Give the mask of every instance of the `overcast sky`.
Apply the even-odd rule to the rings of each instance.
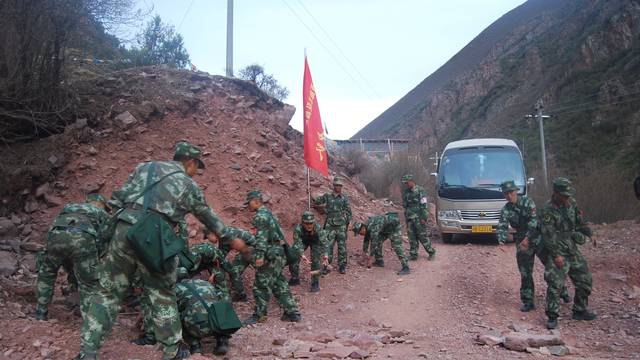
[[[300,130],[302,125],[301,109],[304,50],[306,50],[318,98],[321,115],[332,139],[347,139],[371,121],[444,63],[489,25],[510,10],[521,4],[523,0],[254,0],[234,0],[234,71],[252,63],[259,63],[291,91],[286,101],[298,108],[290,125]],[[220,75],[225,74],[226,28],[226,12],[227,0],[139,0],[141,4],[152,5],[155,13],[161,16],[164,21],[174,25],[183,36],[193,63],[201,70]]]

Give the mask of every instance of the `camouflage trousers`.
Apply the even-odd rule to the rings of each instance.
[[[152,315],[155,338],[161,343],[166,357],[173,357],[177,352],[182,333],[174,289],[176,278],[175,266],[177,266],[177,258],[173,264],[174,268],[165,274],[152,273],[139,261],[134,251],[130,246],[126,238],[126,233],[131,225],[121,221],[117,226],[113,237],[99,267],[99,285],[97,291],[90,299],[91,304],[84,319],[81,331],[81,348],[84,353],[97,353],[104,342],[115,322],[123,300],[137,271],[142,279],[143,292],[142,299],[147,298],[149,308]]]
[[[333,263],[334,246],[337,242],[338,265],[347,265],[347,248],[346,244],[347,240],[347,225],[338,226],[332,225],[327,224],[324,229],[327,233],[327,254],[329,263]]]
[[[311,271],[315,271],[320,270],[323,254],[322,248],[321,244],[303,244],[303,252],[310,248],[311,260]],[[289,270],[292,278],[299,278],[300,261],[301,259],[299,257],[297,261],[289,265]],[[320,277],[319,273],[312,276],[312,281],[317,281]]]
[[[255,304],[255,310],[254,314],[258,316],[266,316],[269,300],[272,293],[275,296],[284,312],[288,314],[299,314],[298,307],[290,291],[288,282],[283,273],[283,269],[286,262],[283,249],[280,245],[275,246],[271,245],[269,250],[275,254],[266,257],[264,265],[256,269],[255,279],[253,287],[253,292]]]
[[[534,246],[531,242],[527,250],[522,250],[520,246],[521,240],[516,237],[516,259],[519,272],[521,276],[520,299],[523,304],[534,304],[535,288],[533,275],[535,260],[536,256],[544,266],[546,265],[548,254],[547,250],[542,245]],[[562,297],[568,296],[568,291],[563,282],[561,293]]]
[[[45,250],[38,255],[37,303],[37,309],[42,312],[47,312],[53,296],[58,270],[63,266],[70,274],[69,279],[76,279],[80,295],[80,308],[83,318],[88,307],[90,294],[96,291],[98,281],[98,277],[96,269],[99,259],[94,237],[81,231],[59,230],[51,230],[47,236]]]
[[[242,258],[242,255],[238,254],[235,258],[232,263],[231,272],[230,270],[229,274],[231,285],[232,290],[238,295],[245,294],[245,290],[243,280],[243,274],[246,269],[251,263]]]
[[[383,260],[383,246],[384,242],[387,238],[390,240],[392,248],[400,261],[403,267],[408,266],[408,260],[405,254],[402,241],[400,224],[398,222],[397,228],[391,231],[387,234],[382,234],[379,241],[372,243],[370,249],[371,249],[370,254],[376,260]]]
[[[423,244],[422,245],[428,254],[435,254],[436,250],[432,246],[431,242],[429,238],[426,219],[424,225],[419,218],[414,218],[412,219],[406,219],[407,233],[410,245],[410,257],[414,259],[418,257],[419,244]]]
[[[591,293],[592,287],[592,276],[588,268],[587,260],[579,253],[564,257],[564,266],[558,269],[550,255],[547,259],[545,269],[545,279],[548,283],[546,302],[546,315],[550,318],[557,318],[560,310],[560,299],[562,288],[565,284],[565,279],[568,274],[575,287],[575,292],[573,306],[573,311],[578,312],[588,310],[588,298]]]

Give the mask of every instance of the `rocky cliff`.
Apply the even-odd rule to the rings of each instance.
[[[547,124],[547,140],[552,163],[565,168],[570,164],[583,165],[586,159],[613,161],[625,167],[636,167],[640,153],[640,42],[640,2],[627,0],[530,0],[502,17],[484,31],[448,62],[353,137],[401,137],[408,138],[435,151],[451,140],[483,136],[499,136],[513,138],[524,148],[528,164],[537,164],[539,140],[537,126],[524,120],[524,114],[531,114],[538,98],[544,99],[546,113],[554,116]]]

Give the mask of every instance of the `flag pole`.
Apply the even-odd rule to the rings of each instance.
[[[307,177],[307,185],[308,203],[308,211],[311,211],[311,202],[310,183],[310,170],[309,168],[305,166],[306,167]]]

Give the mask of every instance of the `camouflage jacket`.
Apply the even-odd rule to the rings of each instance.
[[[199,313],[204,319],[208,319],[208,314],[206,310],[199,299],[194,295],[193,291],[186,284],[191,285],[202,299],[209,305],[217,301],[228,300],[227,295],[221,292],[212,285],[206,281],[198,279],[186,279],[176,283],[175,290],[178,308],[178,309],[182,316],[198,316]]]
[[[553,259],[558,256],[569,256],[580,253],[578,247],[586,242],[586,238],[592,235],[591,229],[587,225],[574,199],[571,199],[569,206],[558,205],[551,201],[546,203],[541,214],[541,231],[544,244]]]
[[[390,236],[395,231],[400,231],[400,222],[397,213],[386,213],[388,214],[369,217],[365,225],[366,229],[365,237],[363,243],[363,251],[366,252],[369,244],[374,245]]]
[[[207,204],[203,193],[194,180],[186,174],[181,163],[173,161],[167,162],[147,162],[139,165],[121,188],[113,192],[112,197],[109,203],[115,208],[137,208],[142,209],[144,204],[144,198],[148,196],[148,208],[163,215],[168,220],[179,227],[183,233],[186,228],[185,215],[191,213],[206,226],[218,236],[224,232],[224,224],[218,216]],[[134,212],[124,210],[118,218],[133,224],[138,220]],[[155,182],[164,176],[172,173],[150,189],[145,196],[141,196],[147,185]],[[149,173],[152,167],[156,167],[150,177]]]
[[[220,240],[220,249],[225,254],[230,251],[230,247],[231,241],[238,238],[244,240],[248,246],[255,247],[256,243],[255,237],[248,231],[238,228],[230,226],[227,226]]]
[[[284,237],[281,227],[277,219],[266,206],[261,206],[257,211],[253,218],[252,223],[255,233],[255,260],[264,259],[267,251],[274,245],[280,246]]]
[[[508,235],[509,225],[516,230],[514,238],[517,242],[527,237],[532,241],[536,240],[538,229],[538,223],[535,203],[529,197],[522,195],[518,195],[517,202],[514,204],[507,202],[503,207],[500,214],[500,218],[497,229],[497,234],[498,240],[502,245],[507,241]]]
[[[94,237],[97,241],[97,247],[101,247],[110,239],[103,239],[101,235],[102,227],[109,218],[108,213],[104,210],[89,203],[71,203],[64,206],[62,210],[53,221],[50,230],[58,229],[63,230],[72,228],[77,229]]]
[[[348,197],[344,194],[337,194],[333,192],[331,193],[326,193],[314,200],[314,204],[317,206],[323,206],[326,216],[325,226],[341,226],[349,224],[352,218],[352,214],[349,203]]]
[[[423,187],[416,185],[411,189],[405,188],[403,192],[403,206],[405,210],[405,218],[408,220],[418,219],[423,220],[428,220],[428,206],[426,192]]]
[[[306,231],[301,224],[297,224],[294,228],[293,237],[293,245],[292,247],[296,253],[298,257],[302,255],[306,246],[320,246],[320,252],[324,254],[327,244],[327,237],[326,233],[319,224],[315,223],[314,226],[314,231],[310,233]]]

